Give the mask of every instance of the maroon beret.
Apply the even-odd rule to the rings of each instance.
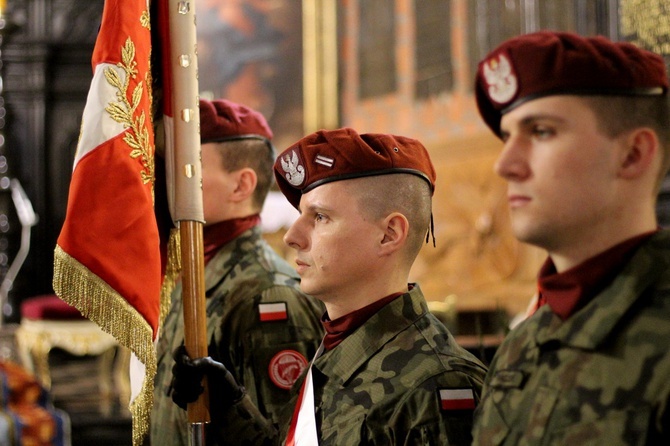
[[[200,123],[201,143],[226,141],[255,136],[265,140],[272,140],[273,133],[263,115],[253,109],[237,103],[223,99],[211,101],[200,99],[199,107],[200,111]]]
[[[526,101],[545,96],[562,94],[579,95],[604,95],[629,96],[662,95],[668,92],[668,81],[664,60],[657,54],[641,49],[630,43],[611,41],[601,36],[593,37],[582,37],[572,33],[542,31],[517,37],[506,41],[490,53],[479,65],[475,83],[475,93],[480,114],[488,126],[499,136],[501,116]]]
[[[400,173],[414,174],[426,180],[434,192],[436,173],[426,149],[419,141],[407,137],[384,134],[359,134],[351,128],[342,128],[335,130],[321,130],[303,138],[280,154],[274,165],[275,176],[280,189],[294,207],[298,209],[301,195],[325,183],[361,177]]]

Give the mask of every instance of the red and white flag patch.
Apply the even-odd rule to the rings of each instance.
[[[475,402],[473,390],[470,388],[465,388],[461,389],[439,389],[439,395],[441,407],[442,410],[471,410],[475,408]]]
[[[278,302],[276,303],[262,303],[258,305],[259,316],[261,322],[271,321],[288,320],[287,306],[286,302]]]

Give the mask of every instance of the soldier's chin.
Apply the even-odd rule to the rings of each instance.
[[[300,284],[300,288],[304,293],[311,294],[309,290],[313,289],[311,288],[309,282],[303,278],[301,278]]]
[[[318,294],[318,290],[310,280],[303,277],[301,279],[300,286],[301,290],[305,293],[316,297],[316,294]]]

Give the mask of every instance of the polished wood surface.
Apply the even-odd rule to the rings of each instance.
[[[205,289],[204,280],[204,253],[202,233],[202,223],[191,221],[181,221],[180,226],[182,261],[182,271],[184,318],[185,344],[187,352],[191,358],[198,358],[207,356],[206,322],[206,314],[204,302]],[[204,422],[209,422],[209,415],[207,393],[205,390],[197,401],[188,405],[189,422],[193,423]]]

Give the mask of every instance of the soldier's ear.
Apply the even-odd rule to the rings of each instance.
[[[618,177],[626,179],[632,179],[637,178],[646,173],[651,169],[656,159],[659,158],[660,145],[657,134],[651,129],[647,128],[638,128],[622,136],[622,148],[618,168]]]
[[[379,245],[380,251],[380,255],[389,255],[403,248],[407,239],[409,230],[409,223],[406,217],[402,214],[398,212],[393,212],[383,219],[382,224],[381,222],[383,235]]]
[[[250,168],[243,168],[234,172],[235,178],[235,188],[230,197],[231,201],[240,202],[250,197],[256,189],[257,181],[258,181],[256,172]]]

